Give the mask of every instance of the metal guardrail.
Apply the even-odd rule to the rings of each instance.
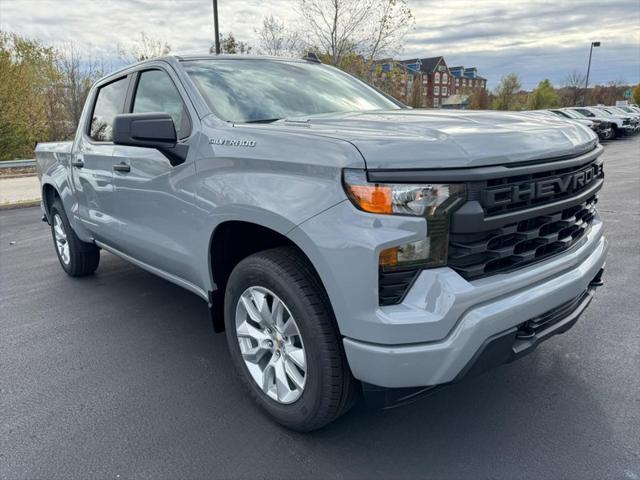
[[[0,169],[5,168],[18,168],[31,167],[35,167],[36,164],[35,159],[25,159],[21,160],[12,160],[0,161]]]

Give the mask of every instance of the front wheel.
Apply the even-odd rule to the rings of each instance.
[[[300,431],[309,431],[322,427],[348,410],[354,402],[357,392],[357,382],[351,375],[343,350],[341,340],[328,300],[319,280],[306,259],[294,248],[277,248],[252,255],[240,262],[233,271],[228,281],[225,297],[225,323],[227,339],[233,362],[243,382],[257,403],[274,419],[285,426]]]
[[[610,128],[607,133],[604,134],[602,138],[602,140],[604,140],[606,141],[614,139],[616,134],[614,129],[612,128]]]
[[[49,218],[51,223],[51,227],[52,235],[57,256],[62,267],[67,274],[73,277],[83,276],[91,274],[97,269],[100,258],[100,251],[98,247],[92,243],[83,242],[77,236],[71,227],[60,199],[56,199],[51,207]]]

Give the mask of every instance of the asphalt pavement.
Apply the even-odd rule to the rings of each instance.
[[[599,206],[611,245],[604,285],[574,329],[550,340],[522,360],[442,390],[414,404],[394,410],[371,412],[360,405],[334,424],[312,434],[295,434],[271,422],[255,407],[235,378],[223,335],[213,334],[205,303],[192,294],[104,252],[96,275],[82,279],[67,278],[57,263],[48,226],[41,222],[38,207],[0,212],[0,479],[188,479],[192,478],[345,479],[435,478],[440,479],[640,479],[640,140],[639,136],[606,144],[606,183]]]

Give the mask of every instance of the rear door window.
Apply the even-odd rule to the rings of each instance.
[[[125,100],[129,83],[126,77],[99,88],[95,105],[93,111],[90,128],[90,137],[96,141],[111,142],[113,138],[112,128],[114,117],[119,114],[123,113]]]

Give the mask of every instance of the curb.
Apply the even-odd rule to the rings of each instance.
[[[10,203],[6,203],[0,204],[0,211],[5,210],[24,208],[32,207],[40,205],[41,201],[40,199],[36,199],[32,200],[28,200]]]

